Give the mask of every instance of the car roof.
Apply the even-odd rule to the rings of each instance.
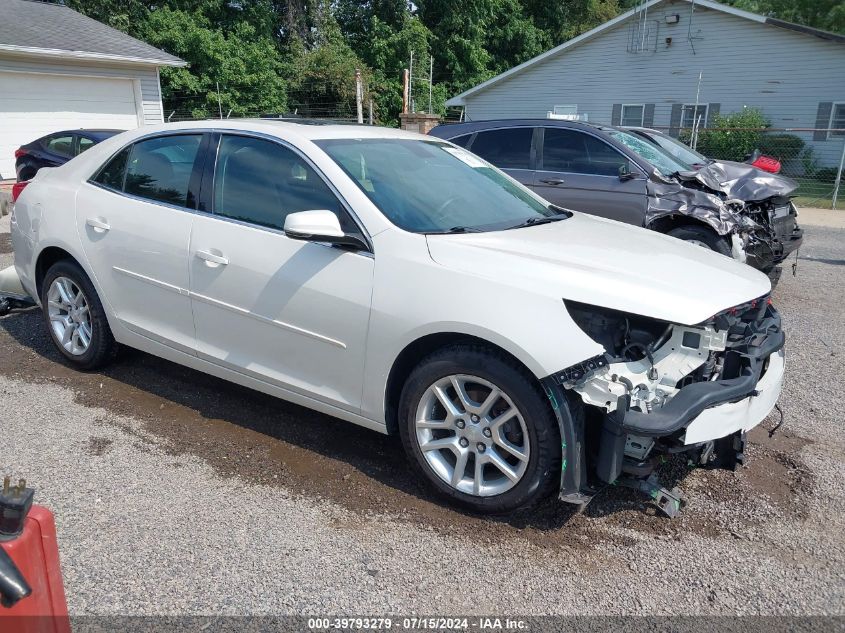
[[[531,118],[533,119],[498,119],[457,123],[449,123],[438,126],[431,131],[431,135],[441,138],[453,138],[461,135],[483,130],[512,127],[552,127],[598,131],[606,132],[619,129],[613,126],[603,125],[582,121],[576,121],[556,119]]]
[[[347,139],[376,139],[380,138],[415,139],[419,140],[429,138],[420,134],[386,127],[344,123],[332,121],[326,122],[309,119],[261,118],[251,118],[249,119],[213,119],[162,124],[153,126],[145,126],[135,131],[141,133],[145,136],[158,132],[184,130],[200,130],[205,129],[260,132],[282,138],[289,137],[312,140]]]

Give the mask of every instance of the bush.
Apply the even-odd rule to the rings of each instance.
[[[781,160],[798,158],[805,147],[805,142],[798,135],[783,133],[774,133],[770,134],[764,134],[761,136],[758,148],[763,154],[773,156]]]
[[[832,183],[835,182],[838,170],[838,167],[825,167],[827,168],[818,169],[813,175],[813,179],[823,182],[828,182]]]
[[[711,158],[725,160],[742,161],[755,150],[759,148],[765,128],[769,127],[769,123],[759,109],[745,107],[743,110],[723,116],[718,114],[714,116],[710,127],[700,132],[697,149],[705,155]]]

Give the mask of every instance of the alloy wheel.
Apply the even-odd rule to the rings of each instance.
[[[416,438],[420,449],[428,465],[439,477],[453,488],[467,494],[484,497],[502,494],[517,485],[525,473],[530,455],[530,441],[524,418],[509,396],[497,386],[481,378],[471,375],[457,374],[441,378],[426,389],[419,402],[415,417]]]
[[[56,340],[68,353],[77,356],[83,355],[89,349],[92,338],[92,326],[88,301],[80,287],[71,278],[61,276],[52,281],[47,294],[49,323]]]

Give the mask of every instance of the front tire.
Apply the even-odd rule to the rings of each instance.
[[[713,230],[702,226],[688,225],[673,229],[666,234],[682,240],[708,249],[728,257],[732,257],[732,253],[730,245],[724,237],[720,236]]]
[[[404,448],[417,473],[422,475],[439,494],[454,504],[478,513],[501,514],[532,506],[550,494],[559,483],[561,458],[560,432],[547,399],[534,378],[525,369],[503,354],[476,345],[454,345],[435,352],[423,360],[410,375],[402,391],[399,410],[399,430]]]
[[[104,309],[88,276],[76,262],[66,259],[56,263],[48,270],[42,283],[41,296],[42,311],[48,331],[57,349],[67,361],[79,369],[92,370],[108,364],[116,355],[117,345],[109,327]]]

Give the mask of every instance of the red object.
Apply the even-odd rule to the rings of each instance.
[[[775,174],[779,173],[781,169],[781,162],[775,158],[765,155],[761,155],[753,161],[752,165],[762,170]]]
[[[71,633],[60,566],[55,524],[52,513],[44,507],[33,505],[25,518],[23,532],[17,537],[9,541],[1,541],[0,545],[12,559],[32,589],[32,593],[9,608],[0,607],[0,631],[19,633]]]
[[[12,185],[12,191],[11,189],[12,197],[12,201],[15,202],[18,198],[22,192],[24,188],[28,185],[30,181],[23,181],[21,182],[17,182]]]
[[[28,152],[22,148],[18,148],[20,149],[15,150],[14,155],[16,159],[21,157],[27,155]]]

